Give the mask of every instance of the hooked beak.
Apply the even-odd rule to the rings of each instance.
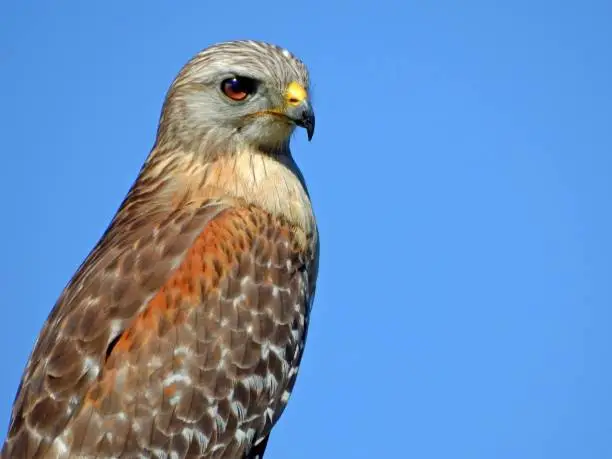
[[[315,116],[311,106],[306,100],[299,108],[298,110],[291,110],[292,114],[288,116],[294,121],[296,125],[302,127],[306,129],[308,139],[310,142],[314,134],[315,126]]]
[[[288,87],[285,93],[286,105],[285,115],[290,119],[298,126],[305,128],[307,132],[308,139],[310,142],[314,134],[315,126],[315,116],[306,91],[298,82],[292,82]]]

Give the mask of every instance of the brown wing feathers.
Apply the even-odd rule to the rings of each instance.
[[[293,383],[302,348],[309,286],[304,270],[312,256],[312,248],[300,247],[291,226],[254,207],[225,210],[210,221],[186,251],[181,263],[140,311],[136,302],[152,289],[135,292],[133,284],[124,284],[123,291],[111,289],[115,296],[105,314],[89,317],[91,308],[76,308],[59,323],[52,324],[60,337],[50,349],[36,348],[38,364],[33,367],[34,376],[22,389],[22,406],[48,410],[49,425],[45,425],[39,411],[17,412],[9,443],[15,457],[42,457],[55,437],[60,436],[53,448],[83,455],[119,456],[123,453],[173,451],[180,457],[239,457],[247,451],[256,436],[266,436],[286,401],[283,394]],[[160,275],[141,276],[136,255],[131,253],[113,264],[123,278],[150,280]],[[115,321],[128,324],[107,350],[104,345]],[[93,295],[71,295],[69,291],[65,296],[92,302]],[[95,379],[85,373],[88,367],[100,367]],[[65,331],[77,318],[79,326],[68,336]],[[130,321],[128,312],[138,312]]]
[[[5,450],[15,452],[7,457],[40,457],[55,437],[60,434],[82,401],[84,394],[100,373],[107,345],[125,328],[139,308],[144,307],[149,297],[162,285],[177,259],[177,245],[182,243],[185,250],[197,236],[206,222],[220,210],[220,205],[213,203],[197,208],[184,210],[187,215],[170,215],[164,219],[143,221],[139,231],[123,231],[121,227],[128,222],[125,210],[119,214],[117,220],[77,273],[58,301],[45,326],[32,354],[14,405],[12,420]]]

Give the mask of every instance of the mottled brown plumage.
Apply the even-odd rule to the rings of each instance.
[[[133,457],[223,458],[262,457],[271,429],[287,404],[303,352],[318,267],[318,234],[306,188],[288,149],[288,139],[295,124],[294,112],[310,117],[310,107],[278,106],[283,89],[294,80],[307,90],[308,82],[304,66],[285,50],[257,42],[234,42],[207,49],[188,64],[171,88],[162,115],[157,142],[111,225],[59,298],[42,331],[28,363],[14,405],[8,437],[2,451],[2,458]],[[204,99],[196,85],[217,85],[216,74],[244,71],[245,64],[270,94],[252,100],[255,106],[235,106],[209,91]],[[223,112],[213,123],[200,112],[214,118],[213,108]],[[257,117],[255,129],[248,120],[255,112]]]

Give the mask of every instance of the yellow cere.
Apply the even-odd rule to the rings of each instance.
[[[287,87],[285,96],[287,103],[291,105],[296,106],[303,102],[307,97],[307,93],[303,86],[293,80]]]

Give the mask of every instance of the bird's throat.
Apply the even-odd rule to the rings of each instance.
[[[197,205],[207,199],[225,197],[229,199],[238,199],[257,206],[277,216],[281,216],[310,235],[315,229],[315,221],[310,199],[302,175],[290,154],[271,154],[255,149],[243,149],[232,154],[220,155],[213,159],[202,160],[202,156],[196,153],[181,152],[166,156],[161,152],[153,151],[139,180],[151,182],[168,175],[168,171],[172,168],[171,181],[157,187],[156,200],[160,199],[174,206],[180,206],[189,203]]]
[[[290,154],[272,155],[258,151],[245,150],[228,157],[222,157],[210,164],[206,186],[215,188],[230,196],[242,199],[263,209],[273,214],[282,216],[308,233],[312,232],[314,225],[314,218],[311,204],[305,184],[298,168]]]

